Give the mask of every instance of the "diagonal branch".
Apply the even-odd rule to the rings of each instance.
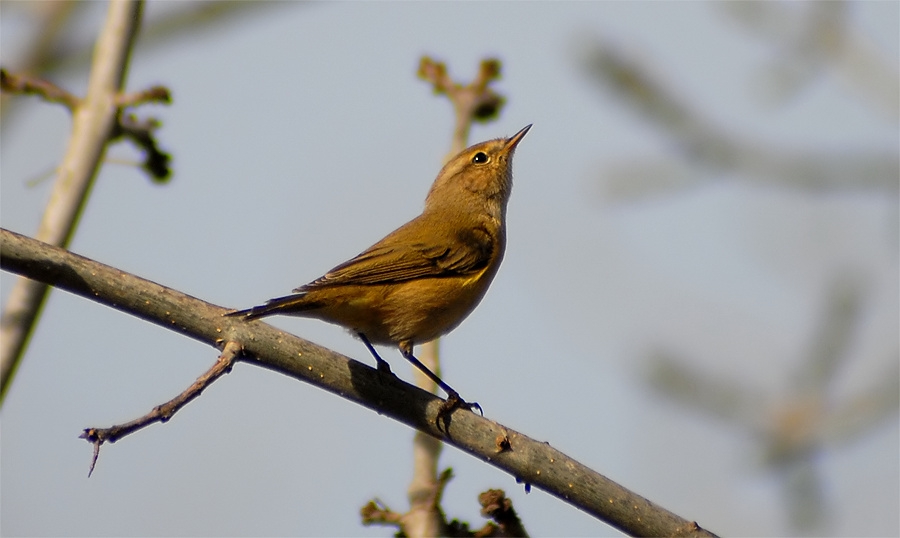
[[[0,267],[112,307],[213,346],[218,346],[226,341],[241,344],[244,354],[240,360],[309,383],[378,412],[442,440],[525,482],[541,489],[631,535],[646,536],[713,536],[693,522],[683,519],[613,482],[550,446],[471,412],[460,410],[453,413],[445,432],[438,429],[437,415],[443,401],[431,394],[396,378],[383,376],[376,370],[337,353],[258,321],[249,322],[224,316],[228,310],[144,279],[4,229],[0,229]],[[498,444],[498,434],[505,434],[503,442]]]

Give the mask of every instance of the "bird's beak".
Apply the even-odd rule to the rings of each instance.
[[[510,151],[514,150],[517,145],[522,139],[532,126],[534,124],[529,124],[523,128],[518,132],[507,140],[505,147],[506,151]]]

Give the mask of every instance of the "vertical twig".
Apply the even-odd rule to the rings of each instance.
[[[474,121],[495,119],[504,99],[489,89],[489,83],[499,77],[500,63],[496,60],[483,60],[479,74],[471,84],[465,86],[453,82],[447,73],[445,65],[423,56],[418,75],[432,84],[436,93],[446,94],[454,106],[455,122],[450,151],[444,161],[448,160],[467,147],[470,128]],[[444,443],[433,437],[419,431],[414,435],[413,448],[413,476],[407,491],[411,511],[405,515],[403,530],[410,536],[435,536],[441,534],[446,523],[444,515],[436,503],[449,476],[442,481],[438,475],[438,462]],[[422,344],[419,348],[418,359],[440,377],[439,348],[439,339]],[[436,392],[436,385],[419,370],[415,369],[415,379],[417,386],[431,392]]]
[[[74,112],[72,135],[36,237],[40,241],[62,247],[68,246],[92,186],[120,111],[116,99],[123,85],[130,55],[141,18],[142,4],[141,0],[112,0],[109,5],[108,16],[95,46],[87,94]],[[3,313],[0,325],[0,404],[5,397],[25,349],[49,290],[48,286],[31,280],[20,278],[11,291]]]

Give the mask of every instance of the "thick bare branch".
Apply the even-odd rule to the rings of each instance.
[[[259,321],[248,322],[224,315],[228,310],[102,264],[4,229],[0,229],[0,267],[112,307],[213,346],[232,341],[240,344],[245,352],[242,361],[269,369],[327,390],[442,440],[512,475],[523,482],[539,488],[631,535],[646,536],[713,536],[693,522],[683,519],[613,482],[552,447],[469,411],[459,410],[452,414],[445,432],[437,428],[437,416],[443,402],[436,396],[393,377],[383,376],[375,369]],[[501,435],[506,442],[497,443]]]

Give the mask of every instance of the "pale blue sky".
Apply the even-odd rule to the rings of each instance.
[[[503,78],[496,87],[509,100],[499,121],[472,129],[472,144],[535,124],[515,156],[507,255],[491,290],[472,316],[443,340],[444,378],[466,398],[479,401],[487,416],[550,444],[651,500],[722,535],[781,535],[788,532],[781,481],[762,463],[761,446],[749,432],[684,409],[652,391],[642,378],[650,353],[664,348],[701,370],[772,396],[783,394],[810,347],[829,287],[844,270],[864,279],[863,316],[834,393],[835,404],[875,383],[897,357],[899,315],[897,193],[813,194],[744,182],[740,175],[694,170],[714,183],[628,201],[610,195],[603,182],[616,168],[678,157],[671,141],[583,72],[583,46],[602,39],[646,64],[686,102],[735,135],[786,149],[897,151],[899,126],[836,74],[826,70],[793,100],[778,107],[760,98],[760,79],[777,52],[743,29],[718,3],[344,3],[280,6],[161,46],[136,47],[127,88],[164,84],[172,90],[174,105],[137,111],[161,118],[160,143],[173,154],[174,177],[168,186],[155,186],[133,168],[111,163],[103,169],[73,244],[73,251],[226,307],[244,308],[289,291],[355,254],[417,214],[451,140],[451,106],[414,76],[421,54],[446,61],[453,76],[468,81],[486,55],[503,60]],[[2,534],[7,535],[271,535],[384,536],[389,529],[361,527],[357,510],[374,496],[403,511],[410,470],[412,430],[313,387],[242,364],[171,420],[104,447],[93,478],[86,479],[91,447],[77,437],[82,428],[128,421],[180,392],[215,360],[215,350],[76,296],[54,292],[2,413]],[[834,535],[897,535],[899,427],[892,421],[851,445],[828,448],[817,460]],[[58,163],[68,135],[69,119],[61,108],[26,99],[2,139],[2,227],[34,233],[51,184],[25,185]],[[488,488],[504,488],[533,536],[616,535],[611,528],[540,491],[526,495],[513,478],[449,447],[441,460],[457,474],[444,494],[447,514],[481,527],[476,494]],[[890,66],[900,63],[897,2],[852,4],[848,19]],[[273,318],[271,323],[371,365],[366,349],[340,329],[314,320]],[[16,55],[12,18],[4,10],[1,60],[5,67]],[[56,82],[82,93],[87,74],[71,71]],[[413,379],[400,354],[385,349],[383,355],[403,378]],[[86,35],[94,35],[104,14],[100,3],[83,22]],[[14,278],[4,272],[0,284],[4,300]],[[117,145],[109,156],[129,158],[134,152]]]

